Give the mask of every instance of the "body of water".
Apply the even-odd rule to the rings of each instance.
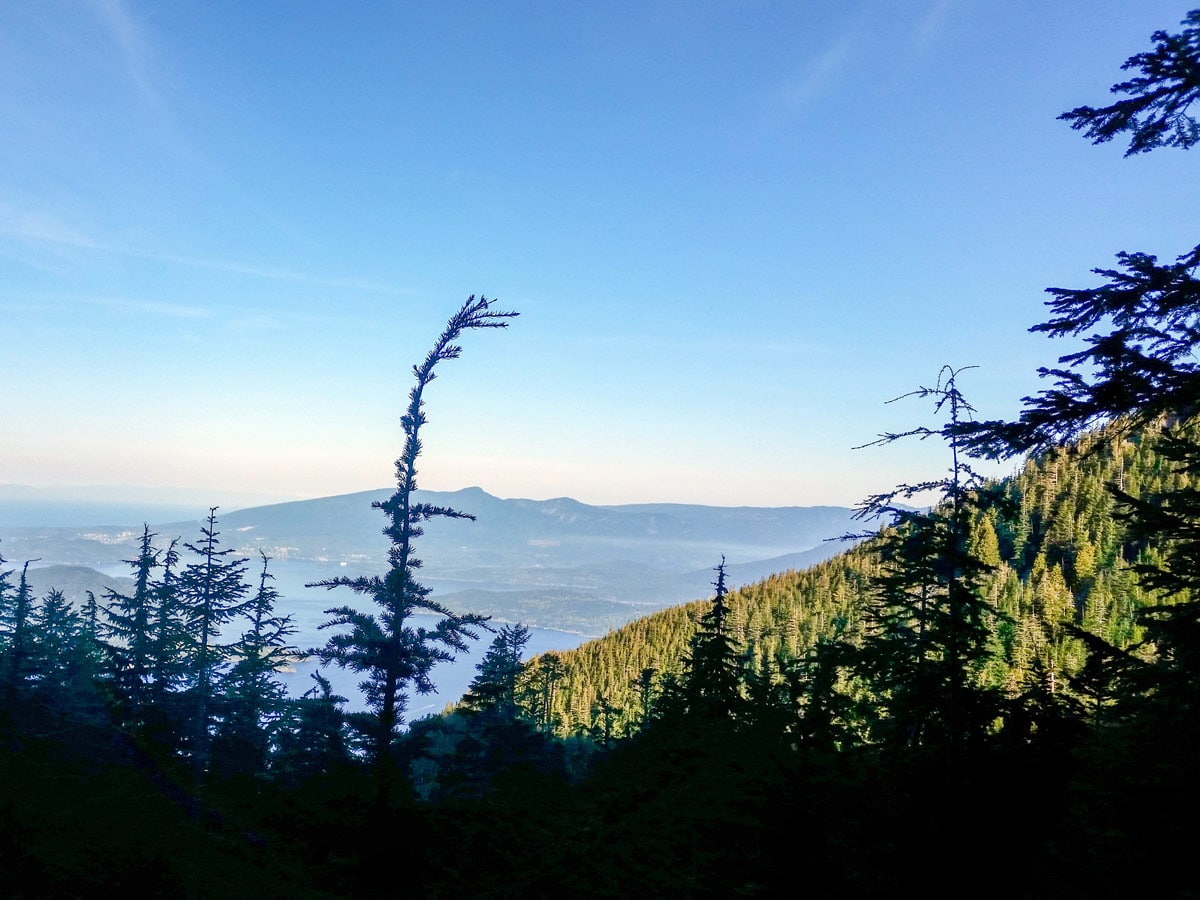
[[[328,619],[323,610],[336,606],[348,605],[366,612],[376,612],[370,599],[347,588],[306,588],[305,584],[343,576],[354,577],[363,573],[336,563],[323,563],[306,560],[272,560],[268,569],[275,575],[275,585],[282,595],[278,605],[279,612],[291,615],[298,630],[292,642],[302,650],[323,645],[331,633],[330,629],[321,630],[320,625]],[[481,630],[479,639],[471,642],[470,651],[434,668],[433,679],[437,693],[410,696],[406,719],[410,721],[440,710],[461,697],[476,674],[476,667],[493,639],[492,633]],[[571,649],[588,640],[587,636],[549,629],[530,628],[530,641],[526,648],[525,659],[546,651]],[[361,675],[335,668],[328,668],[321,671],[332,683],[336,692],[350,699],[350,708],[363,708],[358,686]],[[310,674],[318,669],[315,659],[297,665],[295,672],[281,673],[281,677],[294,697],[315,686]],[[504,589],[498,585],[452,582],[429,578],[422,582],[431,589],[433,598],[468,587],[496,590]],[[433,628],[438,620],[432,615],[412,616],[413,627]]]
[[[333,631],[319,628],[328,618],[324,611],[335,606],[349,606],[370,613],[378,611],[370,599],[347,588],[309,588],[304,585],[343,576],[354,577],[361,574],[382,574],[373,571],[366,573],[339,564],[304,560],[272,559],[268,570],[274,577],[274,585],[281,595],[276,607],[277,614],[290,615],[297,630],[289,642],[303,651],[323,645]],[[470,652],[458,656],[454,661],[438,664],[432,674],[437,693],[411,696],[405,718],[409,721],[439,711],[462,696],[476,673],[476,667],[493,639],[493,634],[481,629],[479,639],[470,642]],[[588,636],[555,630],[531,627],[525,659],[547,651],[572,649],[589,640]],[[363,709],[363,701],[357,686],[363,676],[331,666],[320,671],[331,681],[335,692],[347,698],[349,709]],[[297,697],[315,686],[311,676],[318,668],[317,660],[308,660],[279,676],[292,696]],[[504,590],[501,585],[448,581],[431,578],[422,582],[431,588],[433,598],[469,587],[491,590]],[[261,570],[260,561],[251,559],[246,579],[256,591]],[[412,616],[413,626],[433,628],[437,620],[433,615]],[[234,621],[224,636],[226,640],[234,640],[246,627],[245,621]],[[128,576],[132,573],[128,564],[102,568],[106,574]]]

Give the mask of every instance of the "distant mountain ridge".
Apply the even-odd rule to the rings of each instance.
[[[593,506],[566,497],[544,500],[500,499],[475,486],[452,492],[417,491],[416,500],[450,507],[477,517],[475,522],[438,519],[427,524],[418,552],[431,561],[442,552],[459,559],[457,565],[483,560],[488,552],[525,547],[530,557],[580,562],[613,560],[615,548],[639,545],[638,557],[644,556],[646,546],[656,545],[664,555],[691,556],[701,563],[708,561],[712,551],[725,554],[731,563],[807,550],[850,529],[852,510],[842,507],[721,507],[681,504],[645,504]],[[237,510],[220,518],[225,534],[238,533],[238,541],[248,547],[276,546],[280,553],[310,559],[357,558],[385,559],[388,543],[381,533],[385,518],[370,503],[390,497],[391,490],[379,490]],[[449,561],[439,556],[439,569]]]
[[[708,595],[714,567],[725,557],[732,584],[750,583],[782,569],[808,565],[835,554],[842,545],[826,542],[854,529],[853,510],[846,507],[720,507],[669,503],[593,506],[566,497],[546,500],[499,499],[476,486],[452,492],[417,491],[415,499],[475,515],[476,521],[437,519],[427,524],[416,553],[425,562],[420,578],[452,608],[491,614],[536,625],[598,634],[652,610]],[[222,544],[248,556],[268,555],[282,589],[298,592],[304,582],[340,574],[379,573],[387,563],[388,539],[381,533],[386,519],[370,505],[391,495],[390,488],[273,504],[218,514]],[[10,563],[26,559],[110,569],[134,555],[141,525],[122,526],[0,528],[1,550]],[[199,534],[199,509],[196,521],[151,524],[162,545],[177,536],[193,541]]]

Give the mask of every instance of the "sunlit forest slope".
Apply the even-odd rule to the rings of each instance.
[[[1067,449],[1056,450],[1027,460],[1019,473],[993,485],[1004,501],[975,515],[971,527],[971,550],[996,568],[986,576],[985,595],[1001,614],[994,637],[1000,648],[985,677],[1006,691],[1019,692],[1036,671],[1063,691],[1086,662],[1086,648],[1075,627],[1124,649],[1143,638],[1136,611],[1154,602],[1139,585],[1134,566],[1161,564],[1160,555],[1144,541],[1132,538],[1116,512],[1112,483],[1136,497],[1197,485],[1155,450],[1159,427],[1128,435],[1102,429]],[[872,542],[805,570],[782,573],[729,593],[731,633],[752,672],[786,669],[822,642],[860,635],[880,566]],[[554,700],[554,713],[563,734],[589,729],[603,704],[618,710],[619,728],[633,727],[640,715],[638,675],[653,668],[656,678],[679,673],[698,619],[710,602],[699,600],[645,617],[561,656],[566,673]]]

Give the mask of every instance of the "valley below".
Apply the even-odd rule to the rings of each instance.
[[[711,595],[714,567],[724,559],[731,587],[752,583],[778,571],[804,568],[836,554],[848,545],[835,539],[859,526],[846,507],[717,507],[681,504],[589,505],[567,498],[547,500],[499,499],[476,487],[453,492],[418,491],[415,499],[475,515],[477,520],[445,519],[431,521],[415,547],[424,563],[418,575],[435,600],[456,612],[488,615],[496,622],[520,622],[533,629],[527,655],[571,648],[657,610]],[[382,574],[387,568],[388,539],[382,534],[383,516],[370,505],[391,493],[382,490],[241,509],[218,515],[221,545],[248,559],[247,581],[256,582],[264,553],[281,598],[278,607],[297,627],[292,643],[303,651],[324,643],[329,633],[320,629],[328,607],[366,602],[345,588],[330,591],[306,585],[342,576]],[[32,505],[22,510],[26,524],[5,527],[0,534],[0,549],[10,569],[30,560],[29,579],[36,596],[58,587],[75,604],[83,603],[89,590],[101,599],[107,590],[131,591],[130,566],[146,523],[156,535],[155,546],[197,541],[204,509],[191,521],[60,524],[70,519],[71,509],[57,508],[38,525],[39,510]],[[433,712],[462,695],[491,636],[484,631],[468,653],[435,669],[436,696],[412,699],[410,715]],[[316,661],[310,660],[281,675],[293,696],[308,690]],[[357,695],[355,675],[332,670],[335,689],[353,700]],[[83,517],[95,511],[84,507],[75,514]]]

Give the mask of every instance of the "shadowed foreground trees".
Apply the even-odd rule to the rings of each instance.
[[[221,681],[222,705],[222,720],[217,736],[217,745],[221,754],[221,765],[229,772],[259,773],[266,770],[274,732],[287,707],[286,691],[274,675],[295,661],[300,652],[286,642],[296,631],[289,615],[279,615],[276,610],[279,593],[271,583],[272,576],[268,571],[269,557],[260,553],[262,564],[257,591],[244,610],[248,625],[237,642],[230,646],[231,667]]]
[[[961,371],[944,366],[933,388],[923,387],[907,396],[933,400],[935,412],[946,415],[945,424],[935,429],[921,427],[905,433],[884,435],[873,444],[883,444],[909,437],[936,437],[946,441],[951,463],[946,477],[900,488],[868,498],[860,509],[860,517],[888,516],[891,526],[876,539],[883,569],[876,580],[877,594],[867,613],[869,626],[860,646],[852,650],[855,670],[872,685],[876,699],[869,737],[886,745],[936,749],[953,778],[967,745],[983,741],[999,711],[998,696],[982,682],[982,671],[995,650],[990,644],[996,612],[983,598],[983,579],[992,567],[971,547],[971,536],[987,497],[982,480],[971,470],[957,431],[973,410],[957,387]],[[926,512],[898,502],[915,500],[934,503]]]
[[[689,713],[711,721],[736,717],[739,712],[743,674],[736,644],[731,634],[727,596],[725,561],[723,557],[716,569],[717,578],[713,585],[715,592],[711,607],[698,621],[696,633],[691,642],[690,651],[684,661],[683,677],[680,690]]]
[[[133,569],[134,589],[132,594],[126,595],[110,589],[105,596],[107,607],[107,621],[101,629],[105,638],[113,647],[118,684],[122,694],[127,698],[129,717],[135,721],[146,700],[147,689],[151,680],[152,643],[153,639],[152,624],[155,605],[152,586],[154,569],[159,566],[158,558],[161,553],[152,546],[155,536],[147,524],[143,530],[137,558],[124,561]]]
[[[1049,288],[1052,319],[1031,329],[1055,337],[1083,338],[1084,349],[1060,357],[1057,367],[1038,370],[1054,386],[1024,399],[1025,407],[1016,423],[984,423],[967,432],[968,439],[994,454],[1040,453],[1101,423],[1116,437],[1162,428],[1164,489],[1137,496],[1121,482],[1110,487],[1134,548],[1143,548],[1134,569],[1142,585],[1161,601],[1137,612],[1136,623],[1144,638],[1131,654],[1094,636],[1089,638],[1088,690],[1097,698],[1114,698],[1094,730],[1086,765],[1072,796],[1071,825],[1060,852],[1080,871],[1093,875],[1095,892],[1131,890],[1173,895],[1191,881],[1188,843],[1172,829],[1152,833],[1138,819],[1137,798],[1144,785],[1154,784],[1161,803],[1155,815],[1176,824],[1192,818],[1200,777],[1194,749],[1200,733],[1194,712],[1200,700],[1200,600],[1195,566],[1200,560],[1200,506],[1196,486],[1200,463],[1200,252],[1199,245],[1168,264],[1145,252],[1119,252],[1117,269],[1094,269],[1104,282],[1088,289]],[[1165,147],[1190,148],[1200,140],[1200,129],[1188,110],[1200,96],[1200,9],[1187,13],[1181,33],[1154,32],[1154,49],[1131,57],[1122,67],[1140,74],[1111,88],[1127,97],[1105,108],[1081,107],[1061,116],[1099,144],[1128,135],[1127,156]],[[1099,441],[1079,445],[1096,453]],[[1116,844],[1121,848],[1120,864],[1111,853]]]
[[[209,510],[207,524],[201,527],[202,539],[195,545],[186,542],[184,546],[200,559],[185,566],[180,583],[180,595],[188,640],[189,670],[194,678],[189,692],[191,728],[190,753],[196,773],[203,773],[208,764],[212,733],[215,695],[219,680],[229,656],[229,646],[220,642],[222,627],[245,611],[248,605],[245,596],[250,588],[245,580],[246,566],[244,559],[233,556],[232,548],[218,549],[220,543],[216,523],[216,506]]]
[[[521,657],[530,636],[529,629],[520,624],[504,624],[499,630],[480,663],[476,666],[477,674],[470,684],[461,704],[467,709],[476,712],[492,711],[505,716],[516,716],[517,706],[516,695],[518,679],[523,669]]]

